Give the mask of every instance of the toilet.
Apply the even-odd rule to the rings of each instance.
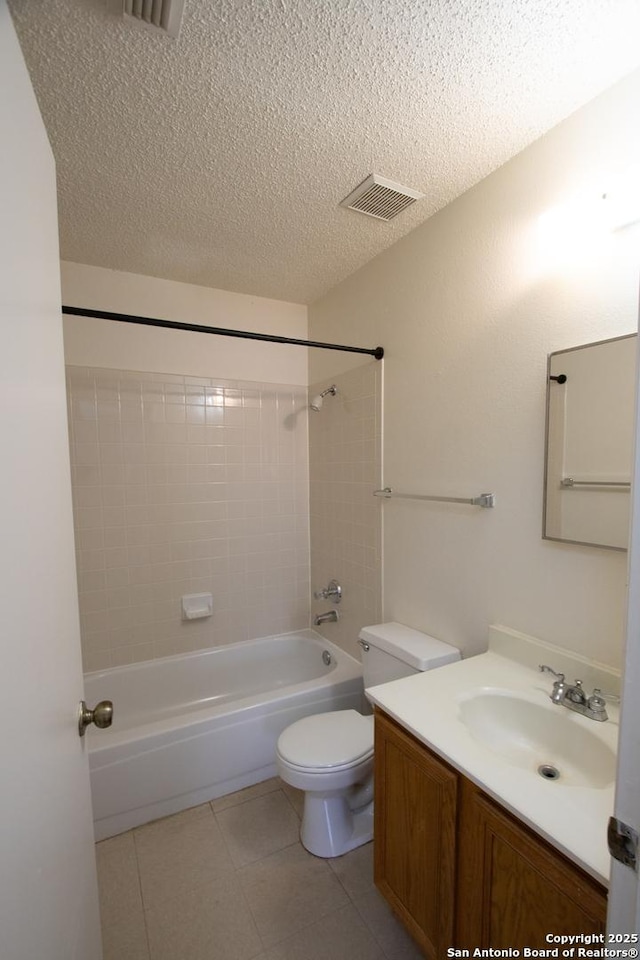
[[[337,857],[371,840],[373,835],[373,768],[374,738],[373,717],[363,715],[354,710],[342,710],[313,715],[294,722],[281,733],[277,743],[276,762],[281,780],[305,792],[300,841],[310,853],[323,858]],[[428,670],[459,660],[461,655],[457,648],[399,623],[392,622],[364,627],[358,636],[362,654],[364,684],[366,688]]]

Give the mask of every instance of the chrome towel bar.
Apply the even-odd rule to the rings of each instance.
[[[374,496],[386,499],[408,499],[426,501],[440,502],[459,503],[488,508],[493,508],[496,504],[496,496],[492,493],[485,493],[473,498],[466,498],[433,496],[414,494],[406,494],[395,492],[389,487],[373,491]]]
[[[631,485],[629,481],[616,481],[594,480],[577,480],[571,477],[566,477],[561,479],[561,485],[568,488],[578,486],[600,486],[624,488],[630,488]]]

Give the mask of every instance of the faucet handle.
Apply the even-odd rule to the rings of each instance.
[[[565,674],[557,672],[551,667],[547,665],[539,665],[540,672],[547,672],[552,674],[557,677],[560,683],[563,683],[565,679]]]
[[[595,703],[599,701],[610,701],[619,703],[621,699],[619,695],[604,693],[598,688],[594,688],[593,692],[589,700]]]
[[[342,589],[337,580],[331,579],[326,588],[318,591],[314,591],[314,598],[318,600],[322,599],[329,600],[333,603],[336,604],[340,603],[342,596]]]
[[[620,696],[611,694],[605,694],[598,688],[594,688],[592,695],[587,699],[588,716],[595,720],[602,721],[608,720],[608,715],[605,708],[605,702],[608,700],[620,702]]]

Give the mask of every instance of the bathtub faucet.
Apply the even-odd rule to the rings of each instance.
[[[338,611],[334,609],[326,612],[322,614],[319,614],[314,617],[314,625],[319,626],[325,623],[330,622],[337,622],[339,618]]]

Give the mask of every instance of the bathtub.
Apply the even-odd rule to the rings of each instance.
[[[362,709],[362,670],[359,662],[311,630],[284,635],[237,643],[196,653],[153,660],[85,675],[85,699],[91,707],[104,698],[114,701],[114,721],[109,730],[88,729],[87,733],[96,841],[275,776],[275,751],[278,735],[293,721],[311,714],[340,709]],[[331,656],[328,665],[323,660],[324,650]]]

